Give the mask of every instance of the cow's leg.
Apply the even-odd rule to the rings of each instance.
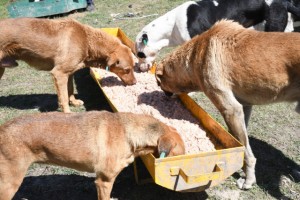
[[[221,89],[219,88],[214,90],[210,88],[209,90],[206,90],[206,94],[214,104],[221,113],[230,131],[245,147],[245,166],[244,170],[246,174],[246,179],[240,179],[238,182],[238,186],[243,189],[247,189],[251,188],[254,183],[256,182],[255,171],[256,158],[254,156],[252,150],[250,146],[246,128],[245,120],[243,111],[243,107],[236,99],[233,94],[231,90]]]

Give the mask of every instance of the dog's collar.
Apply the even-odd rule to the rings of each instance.
[[[148,40],[144,39],[142,41],[145,46],[147,46],[147,41]]]
[[[105,70],[108,71],[110,71],[110,67],[108,66],[106,66]]]
[[[164,158],[166,156],[166,152],[161,152],[159,159],[160,158]]]

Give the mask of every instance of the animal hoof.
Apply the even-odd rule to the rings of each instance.
[[[83,101],[78,99],[73,99],[75,100],[70,101],[70,104],[76,107],[78,107],[84,105],[84,102]]]
[[[240,177],[237,181],[237,185],[239,189],[243,189],[243,186],[245,182],[245,179],[241,178]]]
[[[251,186],[255,183],[255,179],[254,181],[247,181],[247,180],[243,178],[239,178],[237,181],[237,185],[239,189],[242,189],[247,190],[251,188],[253,187]]]

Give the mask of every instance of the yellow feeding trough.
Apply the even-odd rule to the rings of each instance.
[[[124,32],[119,28],[102,28],[100,29],[111,35],[118,37],[124,45],[128,46],[134,53],[135,51],[135,44],[132,40],[128,38]]]
[[[180,99],[186,108],[199,120],[207,135],[215,147],[216,151],[202,152],[195,154],[186,155],[162,158],[156,158],[152,153],[141,157],[142,161],[149,172],[154,182],[159,185],[174,191],[191,192],[202,191],[208,188],[216,185],[220,183],[237,171],[242,168],[244,157],[244,147],[205,111],[186,94],[181,94]],[[98,70],[91,68],[91,74],[105,95],[112,108],[116,112],[118,112],[118,105],[114,105],[111,100],[111,97],[106,94],[101,85],[100,81],[102,77],[98,74]],[[113,32],[112,29],[102,29],[117,36],[120,30]],[[130,40],[122,31],[123,35],[120,39],[126,41]],[[138,168],[135,164],[135,172],[136,178],[138,181]]]

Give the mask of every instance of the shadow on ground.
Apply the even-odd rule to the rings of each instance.
[[[13,200],[18,200],[22,198],[33,200],[41,199],[54,200],[60,200],[70,199],[74,200],[97,199],[97,195],[93,177],[89,177],[76,175],[47,175],[49,176],[27,177],[25,178],[23,183]],[[282,194],[279,189],[280,180],[283,175],[289,177],[296,182],[300,182],[296,177],[292,177],[292,169],[299,169],[299,165],[285,156],[281,151],[266,143],[252,137],[250,141],[257,159],[256,173],[258,186],[268,193],[276,199],[289,199]],[[130,167],[125,168],[115,181],[111,197],[120,200],[135,200],[139,199],[148,200],[155,200],[159,198],[161,200],[169,200],[173,199],[180,200],[198,200],[207,199],[208,197],[207,192],[188,193],[174,192],[152,183],[138,185],[135,180],[134,176],[133,165],[128,166]]]
[[[89,73],[89,68],[84,68],[84,69],[77,71],[74,76],[77,92],[76,98],[79,98],[85,102],[84,106],[86,111],[95,110],[105,110],[112,111],[103,93],[98,86]],[[29,109],[37,109],[41,112],[49,112],[58,110],[58,99],[56,94],[22,94],[18,95],[0,96],[0,107],[8,107],[22,110]]]
[[[256,170],[257,185],[276,199],[290,199],[284,196],[280,190],[280,185],[281,179],[284,175],[289,178],[294,182],[299,183],[300,181],[299,175],[297,176],[292,170],[296,170],[300,171],[300,166],[295,162],[284,155],[280,150],[265,142],[260,140],[250,136],[250,144],[252,148],[253,152],[257,159]],[[236,174],[234,176],[238,178]]]
[[[13,200],[21,200],[22,198],[30,200],[38,200],[42,199],[53,200],[87,200],[85,199],[97,200],[97,195],[96,188],[94,184],[94,178],[76,175],[47,175],[49,176],[27,177],[25,178],[19,190],[16,194]],[[111,198],[115,198],[119,200],[158,200],[156,199],[165,200],[169,200],[173,199],[180,200],[199,200],[206,199],[208,195],[204,192],[192,193],[183,193],[171,191],[151,183],[140,185],[135,182],[133,170],[133,166],[131,164],[129,167],[125,168],[116,180],[111,194]]]
[[[103,93],[95,81],[90,74],[90,69],[88,68],[84,68],[84,69],[77,71],[74,76],[75,83],[78,95],[77,97],[85,102],[84,103],[84,104],[86,111],[95,110],[103,110],[112,111]]]
[[[6,107],[18,109],[22,110],[31,109],[37,109],[42,112],[46,112],[55,111],[58,109],[57,96],[58,95],[50,94],[23,94],[21,95],[17,95],[1,96],[0,99],[0,107]]]

